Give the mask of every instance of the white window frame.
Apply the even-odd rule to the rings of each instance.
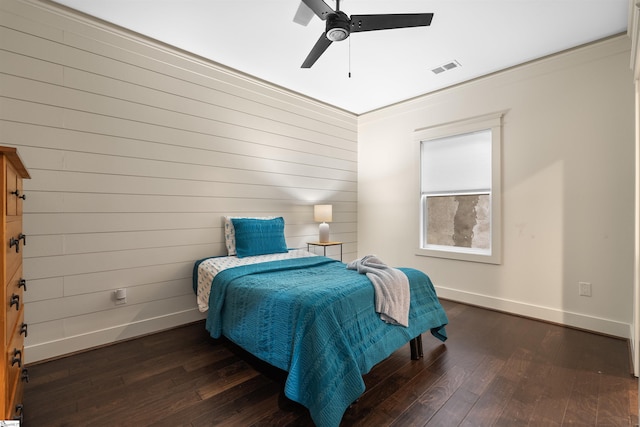
[[[418,129],[414,133],[420,165],[418,169],[422,175],[421,152],[420,153],[422,142],[476,132],[484,130],[491,130],[491,151],[490,228],[490,250],[481,250],[451,246],[425,245],[425,230],[427,221],[426,198],[423,193],[422,184],[420,184],[419,205],[419,227],[417,255],[452,259],[493,264],[500,264],[502,259],[501,206],[501,157],[502,135],[502,118],[506,112],[498,112],[434,126]],[[420,183],[423,177],[419,176]]]

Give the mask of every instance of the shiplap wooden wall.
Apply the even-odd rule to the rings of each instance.
[[[28,285],[25,317],[29,325],[25,360],[33,362],[200,319],[191,285],[194,260],[224,253],[222,215],[281,215],[285,217],[287,242],[290,247],[304,247],[306,241],[317,239],[317,224],[313,222],[312,205],[318,202],[334,204],[331,239],[344,241],[344,260],[356,257],[357,149],[356,116],[283,90],[47,3],[28,0],[0,0],[0,144],[17,147],[33,178],[25,183],[26,195],[24,226],[27,237],[24,266]],[[116,288],[127,288],[127,305],[115,305],[113,293]]]

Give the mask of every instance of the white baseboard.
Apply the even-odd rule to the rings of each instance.
[[[132,323],[104,329],[85,334],[67,337],[57,340],[29,346],[25,346],[25,363],[32,363],[73,353],[151,333],[157,332],[204,319],[205,315],[195,308],[193,309],[153,318],[143,320]]]
[[[205,314],[193,309],[110,328],[25,347],[26,364],[32,363],[132,338],[205,319]],[[514,314],[533,318],[614,336],[626,339],[632,339],[632,325],[607,319],[540,306],[442,287],[435,286],[438,296],[442,298]]]
[[[518,315],[551,322],[626,339],[632,339],[632,325],[614,320],[601,318],[557,309],[483,295],[439,286],[435,286],[437,295],[442,298]]]

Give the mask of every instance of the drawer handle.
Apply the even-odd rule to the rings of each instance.
[[[15,249],[16,253],[18,253],[20,252],[19,247],[20,243],[20,239],[16,239],[12,237],[10,240],[10,247],[11,249],[14,245],[16,247]]]
[[[24,408],[22,404],[17,404],[15,407],[15,414],[17,414],[13,417],[13,421],[14,420],[20,421],[20,425],[24,424],[23,423],[24,413]]]
[[[26,200],[26,195],[22,194],[21,196],[19,190],[14,190],[16,191],[12,191],[10,194],[14,195],[18,198],[24,200]]]
[[[25,293],[27,289],[26,284],[26,280],[22,278],[21,278],[18,283],[18,288],[23,287],[25,287],[24,288]]]
[[[22,355],[22,351],[17,349],[14,349],[13,354],[12,363],[11,361],[11,366],[15,365],[17,363],[19,368],[23,367],[22,366],[22,359],[21,361]]]
[[[25,339],[28,335],[28,325],[25,323],[21,323],[20,328],[20,330],[19,335],[25,334],[24,335]]]
[[[14,305],[16,306],[16,310],[19,311],[20,305],[20,299],[19,295],[13,294],[12,294],[9,307],[10,308]]]
[[[10,240],[10,248],[14,246],[16,247],[16,253],[20,253],[20,240],[24,241],[23,242],[23,246],[26,246],[26,235],[22,233],[20,233],[17,239],[13,238],[13,236]]]
[[[21,380],[28,383],[29,381],[29,377],[28,370],[27,368],[23,368],[21,372]]]

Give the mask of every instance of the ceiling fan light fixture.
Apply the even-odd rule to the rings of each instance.
[[[340,41],[344,40],[349,37],[350,31],[350,21],[347,15],[340,11],[336,11],[336,12],[328,16],[326,24],[326,38],[331,41]]]
[[[345,39],[349,36],[349,32],[346,30],[342,28],[332,28],[326,32],[326,36],[328,40],[335,41],[341,41]]]

